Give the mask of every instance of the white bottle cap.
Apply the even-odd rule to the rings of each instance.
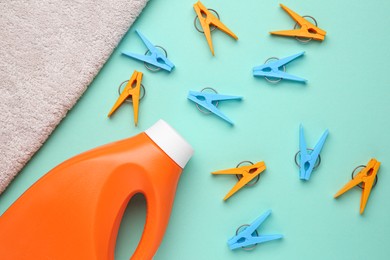
[[[163,120],[159,119],[155,124],[145,131],[146,134],[174,161],[183,169],[187,163],[192,156],[194,151],[190,144],[167,123]]]

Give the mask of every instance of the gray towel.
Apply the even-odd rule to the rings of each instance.
[[[71,1],[51,0],[30,1],[26,0],[17,1],[0,1],[0,8],[0,141],[0,194],[45,141],[56,126],[83,93],[101,68],[123,36],[140,13],[146,4],[148,0],[75,0]]]

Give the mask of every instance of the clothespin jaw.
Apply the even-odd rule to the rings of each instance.
[[[213,172],[211,173],[215,175],[228,174],[238,174],[242,175],[242,177],[236,184],[226,195],[224,198],[224,202],[228,199],[243,187],[259,175],[266,169],[266,164],[262,161],[252,165],[243,166],[236,168],[232,168]]]
[[[363,214],[369,197],[372,189],[381,163],[379,162],[375,159],[371,159],[366,166],[362,170],[358,172],[354,178],[350,181],[341,189],[334,195],[334,198],[336,198],[343,194],[354,187],[360,184],[360,183],[364,183],[361,199],[360,206],[360,214]]]
[[[109,118],[123,103],[127,98],[131,97],[133,105],[134,115],[134,120],[135,126],[137,126],[138,120],[139,101],[140,97],[140,93],[142,77],[143,76],[142,72],[134,71],[134,72],[116,102],[108,114]]]
[[[199,20],[207,41],[213,56],[214,56],[214,50],[212,42],[211,35],[210,25],[212,25],[219,29],[236,40],[239,38],[227,27],[214,15],[199,1],[198,2],[193,5],[195,6],[193,6]]]
[[[136,32],[150,52],[150,55],[143,55],[125,51],[122,51],[122,55],[123,54],[127,56],[147,63],[153,65],[157,67],[165,70],[169,72],[173,69],[175,65],[157,48],[138,30],[136,30]]]
[[[304,136],[303,127],[301,123],[300,128],[300,146],[299,144],[300,150],[300,179],[308,181],[315,166],[317,160],[324,144],[329,133],[328,129],[326,129],[315,146],[312,152],[310,154],[307,150],[307,148]]]
[[[236,100],[240,100],[243,98],[240,96],[224,95],[212,93],[208,93],[193,91],[189,91],[187,98],[213,113],[226,121],[232,125],[234,124],[232,120],[231,120],[218,109],[215,104],[217,101]]]
[[[257,235],[255,234],[256,230],[268,217],[271,213],[271,210],[268,210],[258,218],[246,228],[235,236],[228,240],[228,245],[231,250],[238,249],[236,248],[241,248],[266,242],[282,238],[283,237],[281,234],[265,235]]]
[[[323,41],[325,37],[326,33],[326,32],[315,25],[308,21],[303,17],[299,15],[287,7],[281,4],[280,5],[301,27],[298,29],[290,30],[276,31],[270,32],[270,34],[283,36],[302,37],[307,38],[311,38],[315,40]]]
[[[284,58],[255,67],[253,69],[253,75],[256,76],[261,76],[273,78],[286,79],[294,81],[301,82],[305,83],[307,80],[305,79],[285,72],[280,69],[281,68],[285,65],[299,57],[303,56],[305,52],[301,52],[296,54],[295,54],[288,57]]]

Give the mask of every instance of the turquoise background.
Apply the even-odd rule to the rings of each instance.
[[[81,152],[112,141],[126,138],[143,131],[161,118],[167,121],[193,145],[195,154],[185,169],[179,183],[170,222],[163,241],[154,259],[390,259],[390,210],[389,167],[390,150],[389,57],[390,2],[385,0],[365,1],[299,1],[285,0],[284,4],[299,14],[315,16],[321,29],[328,31],[325,41],[302,44],[292,38],[269,36],[269,31],[291,29],[295,23],[279,6],[279,1],[228,1],[204,0],[203,4],[218,11],[222,21],[240,38],[237,42],[220,31],[211,33],[216,57],[211,56],[205,37],[193,28],[195,0],[172,0],[168,1],[151,1],[80,100],[0,198],[0,213],[4,212],[23,192],[44,174],[61,162]],[[116,259],[128,259],[134,250],[142,232],[145,215],[145,199],[138,195],[131,201],[121,225],[116,250]],[[382,161],[378,185],[373,189],[364,214],[359,216],[361,189],[355,188],[336,200],[332,197],[350,178],[351,172],[356,166],[367,163],[371,157]],[[258,231],[262,234],[282,233],[285,238],[257,246],[253,251],[229,250],[226,242],[241,224],[249,223],[268,209],[272,209],[272,213]],[[293,158],[298,149],[300,122],[304,126],[307,145],[312,148],[326,127],[331,131],[321,153],[322,163],[308,182],[301,182]],[[287,72],[309,79],[306,85],[286,81],[274,85],[252,75],[252,67],[261,64],[270,56],[285,57],[305,50],[305,55],[287,65]],[[132,105],[124,105],[108,120],[107,114],[118,97],[117,86],[129,78],[135,69],[144,72],[143,82],[147,92],[140,105],[139,126],[134,128]],[[187,97],[188,90],[199,90],[204,87],[213,87],[223,94],[242,95],[244,101],[220,103],[219,108],[236,123],[233,127],[214,115],[203,115]],[[265,161],[267,168],[255,186],[243,188],[226,202],[221,200],[236,182],[235,176],[212,176],[209,172],[233,167],[242,160]],[[176,67],[170,74],[164,71],[156,73],[146,70],[142,63],[121,55],[122,49],[142,54],[146,48],[133,30],[139,30],[155,44],[163,46]]]

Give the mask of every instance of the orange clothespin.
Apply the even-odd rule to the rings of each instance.
[[[215,10],[210,9],[208,10],[199,0],[198,2],[194,4],[194,9],[197,15],[195,19],[195,26],[198,31],[201,32],[197,27],[196,24],[196,18],[198,18],[206,38],[209,46],[212,53],[212,55],[214,55],[214,51],[211,36],[211,32],[213,29],[210,30],[210,25],[211,25],[219,29],[230,36],[237,40],[238,38],[235,34],[224,25],[219,19],[219,17]],[[212,14],[209,10],[210,10],[214,11],[217,15],[218,17]]]
[[[134,120],[135,126],[137,126],[138,120],[138,116],[139,104],[141,88],[141,82],[143,74],[142,72],[134,71],[133,75],[131,77],[127,83],[124,89],[109,113],[108,112],[108,117],[110,117],[121,105],[124,101],[130,97],[132,101],[133,105],[134,113]]]
[[[360,171],[356,175],[353,179],[346,184],[342,189],[335,194],[334,198],[338,197],[347,191],[363,182],[364,186],[360,186],[363,189],[361,198],[360,209],[360,214],[363,214],[368,199],[372,188],[375,186],[377,179],[377,173],[381,164],[375,159],[371,159],[367,165]],[[354,171],[357,169],[356,167]]]
[[[255,178],[257,177],[255,183],[257,182],[260,176],[260,173],[264,171],[266,168],[265,164],[263,161],[255,164],[249,161],[246,161],[239,163],[236,168],[232,168],[218,171],[212,172],[212,174],[235,174],[239,180],[236,184],[228,193],[224,198],[225,201],[229,198],[239,190],[250,182]],[[247,162],[251,164],[252,165],[240,166],[240,165],[245,162]]]
[[[313,17],[309,16],[301,16],[285,6],[281,4],[280,5],[301,27],[298,29],[289,30],[277,31],[270,32],[271,34],[276,35],[297,37],[301,37],[311,39],[323,41],[325,37],[326,33],[327,32],[317,27],[317,23],[315,19]],[[315,23],[315,25],[305,19],[304,17],[309,17],[313,19]],[[306,41],[301,40],[304,42]]]

